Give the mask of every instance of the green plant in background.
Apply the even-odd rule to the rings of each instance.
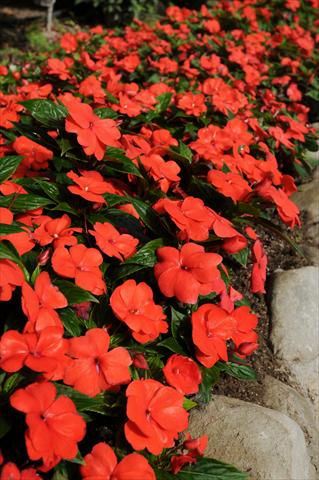
[[[25,33],[26,37],[27,43],[31,48],[41,52],[44,52],[50,50],[50,43],[43,29],[43,25],[37,22],[38,23],[33,23],[27,28]]]

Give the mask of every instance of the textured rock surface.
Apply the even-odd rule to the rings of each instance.
[[[304,226],[305,234],[305,240],[304,251],[309,260],[315,265],[319,265],[319,168],[317,168],[313,180],[309,183],[303,185],[300,189],[300,191],[293,196],[293,200],[296,202],[300,209],[307,212],[307,218]],[[319,150],[316,154],[319,155]]]
[[[264,381],[264,396],[263,401],[265,406],[273,409],[287,415],[297,423],[302,429],[304,431],[312,464],[315,466],[317,471],[319,472],[319,426],[314,416],[313,406],[310,401],[293,388],[266,374]]]
[[[298,424],[285,415],[279,412],[235,399],[222,396],[214,396],[209,405],[203,409],[194,411],[191,416],[189,432],[196,437],[205,433],[209,436],[209,444],[206,452],[207,456],[236,465],[239,469],[250,472],[251,478],[255,480],[315,480],[315,475],[306,446],[304,435]]]
[[[319,280],[319,267],[311,266],[289,271],[275,273],[272,292],[271,305],[272,328],[271,339],[275,353],[288,369],[292,378],[299,386],[302,391],[312,399],[317,410],[319,402],[319,387],[318,383],[319,373],[319,338],[318,321],[319,317],[318,304]]]

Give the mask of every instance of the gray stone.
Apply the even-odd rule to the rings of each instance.
[[[307,223],[315,223],[319,222],[319,169],[317,169],[313,179],[311,182],[303,184],[300,188],[299,192],[295,193],[292,198],[301,209],[306,211],[308,215]]]
[[[298,205],[300,209],[306,211],[307,217],[304,225],[305,243],[303,249],[306,256],[312,264],[319,265],[319,168],[317,168],[312,181],[301,186],[299,192],[294,194],[292,198],[294,202]],[[319,151],[318,149],[317,155],[319,155]]]
[[[272,292],[271,305],[271,312],[272,326],[271,339],[277,358],[282,361],[288,370],[291,377],[297,384],[303,393],[312,399],[317,410],[319,403],[319,333],[318,324],[319,316],[318,305],[319,283],[319,267],[310,266],[298,269],[275,273]]]
[[[319,426],[314,414],[313,407],[310,401],[302,395],[295,389],[268,375],[266,375],[264,381],[264,391],[263,402],[266,407],[271,408],[289,416],[292,419],[300,426],[306,435],[306,441],[312,464],[314,465],[317,471],[319,471]]]
[[[204,455],[232,464],[244,471],[249,471],[253,480],[313,480],[315,473],[308,454],[304,435],[300,427],[289,417],[279,412],[232,398],[221,396],[213,396],[213,400],[204,408],[193,412],[190,419],[189,431],[195,437],[206,433],[209,439],[208,448]]]

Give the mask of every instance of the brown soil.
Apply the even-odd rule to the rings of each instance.
[[[249,364],[255,371],[257,375],[257,381],[246,381],[236,379],[227,375],[223,376],[220,381],[214,388],[214,393],[236,398],[261,405],[263,405],[264,381],[265,375],[270,375],[286,383],[288,380],[288,375],[285,369],[275,358],[270,340],[271,320],[268,304],[269,299],[266,294],[254,295],[249,292],[251,264],[244,271],[242,267],[233,273],[233,283],[240,292],[243,293],[250,302],[253,310],[259,317],[259,324],[258,328],[259,340],[259,349],[249,358]],[[285,241],[271,233],[266,232],[259,228],[255,228],[263,242],[264,247],[268,256],[268,277],[266,285],[267,292],[271,291],[271,274],[278,269],[287,270],[301,267],[309,265],[309,261],[300,255]],[[300,246],[303,244],[304,233],[303,228],[285,232]],[[302,219],[304,222],[305,214]]]

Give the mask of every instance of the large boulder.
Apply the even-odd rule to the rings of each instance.
[[[191,414],[189,430],[194,437],[206,433],[209,439],[208,448],[205,455],[234,465],[241,470],[249,472],[253,480],[313,480],[315,475],[306,446],[304,435],[297,423],[282,413],[236,399],[222,396],[213,396],[212,401],[204,408],[196,410]]]
[[[297,384],[302,392],[314,402],[317,416],[319,403],[319,386],[318,382],[319,374],[319,309],[318,305],[319,283],[319,267],[310,266],[292,270],[274,273],[271,303],[271,319],[272,323],[271,340],[275,354],[287,369],[293,382]]]
[[[287,415],[297,423],[302,429],[305,434],[306,441],[312,464],[314,465],[319,473],[319,426],[315,419],[313,406],[310,401],[301,394],[294,388],[268,375],[266,375],[263,382],[264,386],[263,402],[264,406],[278,411]]]
[[[304,226],[303,224],[305,241],[303,248],[305,254],[311,263],[315,265],[319,265],[319,168],[317,168],[312,181],[301,186],[299,192],[293,195],[293,199],[300,209],[306,211],[307,216]],[[318,149],[317,155],[319,155],[319,151]]]

